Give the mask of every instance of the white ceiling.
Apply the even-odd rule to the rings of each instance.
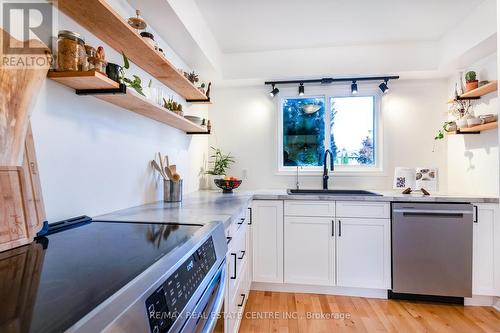
[[[195,0],[199,8],[223,53],[256,52],[289,49],[326,47],[334,46],[424,41],[436,41],[461,21],[467,19],[467,14],[485,0],[331,0]]]

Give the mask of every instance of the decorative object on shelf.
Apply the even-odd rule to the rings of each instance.
[[[106,74],[109,78],[118,83],[122,83],[122,79],[124,76],[123,67],[117,64],[112,63],[108,63],[106,67]]]
[[[205,93],[205,83],[202,83],[198,88],[204,95]]]
[[[136,17],[130,17],[127,22],[131,27],[137,30],[137,32],[140,30],[144,30],[147,26],[147,24],[144,19],[140,18],[140,10],[137,9],[136,12]]]
[[[190,72],[192,73],[184,72],[184,76],[193,84],[194,84],[200,81],[199,80],[198,73],[197,75],[194,71]]]
[[[211,87],[212,84],[213,83],[209,82],[207,90],[205,95],[206,95],[207,98],[210,99]]]
[[[444,139],[446,133],[452,132],[458,129],[469,127],[467,119],[474,117],[472,115],[473,105],[471,100],[461,99],[454,99],[449,107],[448,112],[455,120],[451,121],[445,121],[441,129],[439,129],[434,139],[439,140]]]
[[[467,122],[467,127],[471,127],[475,126],[483,124],[482,123],[482,121],[480,117],[471,117],[466,120]]]
[[[171,98],[170,98],[167,100],[166,101],[164,97],[163,99],[164,104],[163,106],[167,109],[181,116],[183,116],[183,109],[182,104],[178,103]]]
[[[474,71],[468,71],[465,75],[466,83],[466,87],[465,92],[468,92],[477,88],[478,88],[478,81],[476,78],[476,72]]]
[[[238,188],[241,184],[243,180],[237,179],[215,179],[214,182],[218,188],[222,189],[224,194],[225,193],[232,193],[234,189]]]
[[[481,123],[484,124],[485,124],[497,121],[498,117],[497,115],[491,114],[486,114],[484,115],[480,115],[479,118],[481,119]]]
[[[133,88],[136,92],[145,97],[146,97],[143,92],[142,89],[142,82],[139,76],[135,75],[132,75],[134,79],[132,79],[125,77],[125,74],[123,70],[122,72],[122,76],[121,81],[122,81],[129,87]],[[122,52],[124,64],[123,68],[124,66],[125,70],[130,68],[130,64],[128,59],[124,52]]]
[[[146,41],[154,48],[156,48],[156,43],[154,39],[154,35],[152,33],[144,31],[140,33],[141,37]]]
[[[198,125],[204,125],[205,123],[205,119],[197,116],[193,116],[187,115],[183,117],[194,123]]]
[[[58,34],[57,47],[58,51],[57,56],[57,62],[56,71],[82,71],[86,69],[85,66],[87,59],[84,40],[78,33],[66,30],[61,30]]]

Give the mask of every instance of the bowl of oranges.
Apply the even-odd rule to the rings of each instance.
[[[242,182],[242,180],[235,177],[230,176],[226,176],[226,177],[219,179],[215,179],[214,181],[217,187],[218,187],[223,190],[223,193],[232,193],[232,191],[240,186]]]

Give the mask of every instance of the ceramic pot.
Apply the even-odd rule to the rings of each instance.
[[[475,81],[467,81],[466,84],[466,92],[468,92],[477,88],[478,88],[478,82],[479,84],[478,80],[473,80]]]
[[[462,128],[466,128],[468,127],[468,123],[466,118],[461,118],[456,121],[456,124],[459,129]]]
[[[482,124],[482,121],[480,117],[474,117],[467,119],[468,128],[469,127],[480,125]]]
[[[116,82],[121,83],[120,81],[122,76],[123,76],[123,67],[119,65],[112,63],[108,63],[106,67],[106,73],[109,78]]]

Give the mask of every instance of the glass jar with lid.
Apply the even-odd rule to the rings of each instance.
[[[57,48],[58,46],[57,69],[59,71],[78,71],[87,70],[87,58],[84,39],[78,34],[74,32],[65,30],[61,30],[58,34]]]

